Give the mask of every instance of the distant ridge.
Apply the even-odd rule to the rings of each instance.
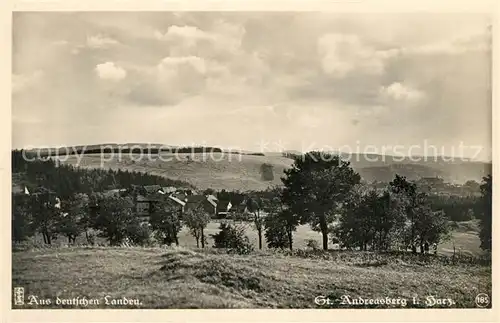
[[[242,190],[260,190],[275,185],[281,185],[280,179],[284,170],[290,167],[293,162],[292,156],[303,154],[294,150],[289,150],[285,152],[272,152],[258,153],[250,151],[237,152],[214,147],[191,147],[171,146],[163,144],[145,144],[137,143],[111,144],[77,146],[71,156],[77,153],[84,156],[79,165],[76,157],[69,158],[67,163],[91,168],[102,167],[100,156],[102,147],[112,147],[108,152],[121,152],[125,159],[121,161],[115,160],[107,161],[105,168],[136,170],[175,179],[186,181],[199,188],[229,189]],[[406,157],[372,154],[355,154],[341,153],[342,158],[350,160],[352,166],[366,182],[387,182],[393,179],[396,174],[402,175],[412,180],[424,177],[439,177],[450,183],[463,183],[469,180],[481,181],[482,177],[491,174],[492,164],[478,161],[456,159],[452,160],[444,156],[430,157]],[[174,149],[181,154],[193,154],[193,158],[182,157],[169,162],[149,161],[131,162],[128,157],[128,153],[157,154],[169,154],[170,149]],[[273,166],[275,176],[272,182],[263,181],[260,172],[261,166],[265,163]],[[39,155],[45,157],[66,152],[65,148],[48,148]],[[204,160],[203,153],[217,153],[221,158],[216,161]],[[133,146],[142,147],[135,149],[129,149]],[[86,150],[82,153],[84,146]]]

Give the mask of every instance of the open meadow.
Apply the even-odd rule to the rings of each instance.
[[[268,251],[252,253],[248,255],[229,255],[214,249],[158,248],[57,248],[42,250],[13,252],[13,286],[25,287],[26,302],[23,308],[96,307],[101,308],[119,307],[140,308],[309,308],[340,307],[475,307],[474,300],[478,293],[491,294],[491,267],[468,264],[448,264],[440,262],[431,256],[409,255],[396,256],[332,251],[328,253],[293,255]],[[350,300],[360,298],[389,298],[395,300],[393,305],[354,305],[346,302],[348,296]],[[94,302],[83,305],[62,304],[63,300],[67,302],[76,297]],[[319,296],[325,296],[335,300],[329,305],[317,305],[314,300]],[[51,304],[41,305],[43,299],[49,299]]]

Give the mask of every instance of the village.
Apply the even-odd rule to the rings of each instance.
[[[148,185],[142,186],[136,185],[132,185],[132,187],[127,189],[112,189],[104,192],[105,196],[127,197],[133,201],[133,206],[136,213],[144,222],[149,221],[149,217],[153,211],[155,205],[161,201],[166,202],[172,206],[172,209],[178,209],[183,214],[190,210],[201,208],[213,218],[218,218],[218,219],[231,217],[232,213],[248,213],[248,210],[245,196],[233,196],[231,200],[227,199],[220,199],[213,194],[210,190],[201,193],[197,190],[189,188],[163,187],[159,185]]]

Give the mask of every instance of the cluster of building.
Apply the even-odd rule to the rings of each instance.
[[[171,203],[174,208],[177,207],[183,213],[200,207],[214,218],[224,218],[229,217],[232,212],[244,213],[247,211],[246,200],[244,198],[229,200],[219,200],[214,194],[203,194],[193,189],[185,188],[167,187],[163,187],[159,185],[148,185],[146,186],[133,186],[129,189],[112,189],[103,193],[108,196],[128,196],[132,199],[136,213],[140,217],[144,219],[148,218],[153,211],[156,203],[162,202]]]

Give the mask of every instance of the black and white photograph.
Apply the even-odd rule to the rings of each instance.
[[[12,11],[11,130],[11,307],[12,311],[39,309],[315,309],[319,310],[422,309],[477,309],[477,313],[492,309],[492,182],[493,178],[492,99],[493,14],[469,12],[378,12],[292,11],[283,6],[281,11],[218,10],[108,11]]]

